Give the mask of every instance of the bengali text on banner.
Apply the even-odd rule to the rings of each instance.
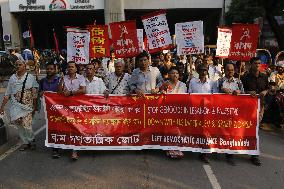
[[[71,96],[68,100],[62,95],[54,93],[44,93],[44,100],[45,110],[47,119],[46,146],[66,149],[89,150],[126,150],[159,149],[165,150],[174,149],[188,151],[209,153],[213,152],[239,154],[248,154],[255,155],[259,154],[258,131],[258,107],[259,101],[255,98],[246,95],[236,96],[221,94],[177,94],[155,95],[146,95],[144,99],[136,96],[111,96],[106,99],[100,95],[91,95]]]

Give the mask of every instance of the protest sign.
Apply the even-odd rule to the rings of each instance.
[[[175,26],[176,39],[177,49],[177,54],[180,55],[198,54],[204,52],[204,44],[203,25],[203,21],[196,21],[192,22],[178,23]]]
[[[73,61],[78,64],[88,64],[89,62],[89,50],[90,34],[88,30],[84,30],[76,28],[67,28],[67,61]]]
[[[44,93],[47,127],[47,131],[46,146],[53,147],[90,150],[111,150],[115,149],[128,150],[155,149],[176,149],[184,151],[189,151],[211,153],[209,152],[247,154],[255,155],[259,153],[258,140],[258,100],[247,95],[236,96],[221,94],[200,94],[196,95],[180,94],[152,95],[146,95],[144,99],[136,96],[110,96],[106,100],[103,95],[87,95],[75,96],[69,97],[67,101],[65,96],[54,93]]]

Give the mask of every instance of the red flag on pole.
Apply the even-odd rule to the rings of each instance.
[[[54,29],[53,30],[53,34],[55,46],[55,50],[58,54],[59,52],[59,46],[57,37]]]
[[[32,32],[32,27],[30,19],[28,22],[28,26],[30,35],[30,48],[31,50],[34,46],[34,40]]]

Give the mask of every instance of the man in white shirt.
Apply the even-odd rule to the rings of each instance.
[[[76,63],[74,61],[70,61],[68,62],[67,71],[67,76],[66,74],[63,78],[63,75],[59,84],[58,91],[58,92],[68,97],[75,95],[85,94],[86,92],[86,84],[84,76],[80,75],[76,73],[77,71]],[[78,156],[77,151],[73,150],[72,154],[71,159],[76,160],[78,160]]]
[[[86,79],[85,77],[86,85],[86,94],[103,94],[107,97],[109,92],[104,83],[102,79],[95,76],[96,71],[95,69],[95,65],[93,64],[88,64],[86,67]]]
[[[188,91],[190,93],[217,93],[217,87],[216,82],[213,81],[207,78],[208,72],[208,67],[204,64],[200,64],[199,66],[198,64],[197,71],[199,75],[199,78],[192,78],[190,81]]]
[[[120,95],[125,94],[129,94],[130,92],[129,82],[130,76],[129,74],[124,72],[125,64],[123,60],[122,59],[118,59],[115,63],[115,72],[111,73],[109,73],[105,80],[106,85],[110,92],[110,94],[118,94]]]
[[[188,92],[191,93],[217,93],[217,87],[216,82],[214,82],[207,78],[208,72],[208,66],[205,64],[201,64],[197,66],[197,71],[199,75],[199,77],[198,79],[194,78],[190,80]],[[201,153],[199,156],[200,160],[205,163],[209,163],[209,160],[206,154],[205,153]]]
[[[235,73],[233,64],[226,64],[225,71],[225,77],[219,79],[218,82],[218,92],[220,93],[224,93],[234,95],[245,94],[242,82],[238,78],[234,78],[234,73]],[[226,154],[226,157],[227,163],[233,166],[237,165],[236,164],[233,157],[233,154]]]

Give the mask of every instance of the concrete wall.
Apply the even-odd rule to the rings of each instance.
[[[3,30],[3,34],[11,34],[12,43],[10,44],[5,44],[5,48],[11,48],[11,47],[15,48],[19,48],[20,46],[20,33],[19,28],[18,21],[14,15],[10,13],[9,2],[9,0],[0,0],[1,12],[2,22]]]

